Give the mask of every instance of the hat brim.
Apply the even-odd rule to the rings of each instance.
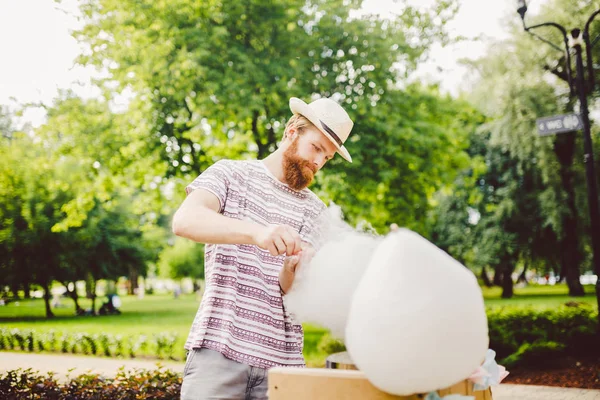
[[[308,104],[298,98],[292,97],[289,102],[290,108],[293,114],[299,114],[303,116],[309,120],[313,125],[319,129],[323,134],[336,148],[338,153],[348,162],[352,163],[352,158],[347,150],[344,145],[339,145],[321,126],[319,118],[317,116],[308,105]]]

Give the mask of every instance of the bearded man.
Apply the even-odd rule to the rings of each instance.
[[[317,172],[337,153],[351,163],[351,157],[344,145],[354,124],[343,108],[331,99],[321,98],[309,104],[292,97],[289,104],[293,115],[286,125],[283,139],[278,149],[262,160],[221,160],[212,165],[186,187],[187,196],[173,218],[174,234],[205,244],[205,267],[206,289],[189,334],[185,347],[188,352],[181,391],[181,399],[267,399],[267,369],[276,366],[304,367],[302,327],[284,307],[283,296],[291,287],[299,264],[318,244],[316,218],[325,208],[324,204],[308,187]]]

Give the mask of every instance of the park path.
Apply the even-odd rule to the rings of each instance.
[[[116,359],[72,355],[37,354],[13,352],[0,352],[0,372],[20,368],[30,368],[43,372],[55,371],[57,379],[63,379],[68,375],[73,376],[88,372],[95,372],[107,376],[114,376],[118,369],[124,366],[126,370],[135,369],[154,369],[158,366],[156,361]],[[600,400],[600,390],[593,390],[510,384],[502,384],[493,388],[493,400]],[[184,362],[164,362],[159,363],[163,366],[176,372],[183,373]]]

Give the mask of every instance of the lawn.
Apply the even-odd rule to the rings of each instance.
[[[568,296],[568,287],[564,284],[551,286],[539,285],[534,285],[521,288],[515,288],[515,293],[513,298],[509,299],[501,299],[502,290],[498,287],[488,288],[482,288],[486,306],[490,307],[509,306],[533,306],[537,308],[553,308],[572,301],[589,303],[593,305],[597,304],[595,293],[595,287],[592,285],[584,285],[586,296],[574,298]]]
[[[46,320],[45,317],[43,300],[24,300],[17,302],[12,302],[7,306],[0,307],[0,327],[7,328],[32,329],[39,332],[53,330],[61,332],[83,332],[92,334],[105,332],[127,336],[152,335],[156,333],[175,332],[178,336],[175,355],[181,359],[183,352],[182,348],[199,304],[195,295],[183,295],[176,299],[169,295],[147,295],[143,300],[133,296],[122,296],[122,314],[114,316],[80,317],[73,316],[72,300],[63,299],[64,308],[53,309],[57,318]],[[500,298],[501,292],[499,288],[483,289],[486,306],[490,307],[509,306],[533,306],[537,308],[555,307],[570,301],[586,302],[595,305],[596,301],[593,285],[586,286],[586,296],[581,298],[572,298],[567,295],[568,289],[564,284],[554,286],[531,286],[523,288],[516,288],[514,298],[506,300]],[[317,351],[317,345],[326,330],[310,325],[305,325],[305,355],[310,365],[323,365],[325,355]],[[85,308],[91,306],[87,299],[83,299],[80,304]]]
[[[182,359],[184,353],[182,349],[199,305],[196,295],[183,295],[176,299],[171,295],[147,295],[143,300],[133,296],[122,296],[122,315],[98,316],[87,316],[79,317],[73,315],[73,302],[67,298],[62,300],[64,308],[52,309],[56,317],[47,321],[45,317],[45,310],[43,300],[23,300],[16,302],[11,302],[8,306],[0,307],[0,327],[9,328],[31,329],[37,331],[48,331],[53,329],[59,332],[83,332],[93,334],[107,332],[124,336],[135,336],[142,335],[151,336],[156,333],[163,333],[172,332],[178,335],[175,355]],[[305,324],[305,354],[308,360],[314,358],[318,342],[326,330]],[[91,307],[91,301],[82,298],[80,305],[84,308]]]

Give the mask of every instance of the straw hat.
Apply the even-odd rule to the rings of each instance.
[[[336,102],[328,98],[322,98],[314,101],[308,104],[298,98],[292,97],[289,102],[290,108],[293,114],[299,114],[305,117],[323,133],[336,147],[339,154],[347,161],[352,162],[352,159],[344,145],[353,127],[353,123],[346,111]]]

